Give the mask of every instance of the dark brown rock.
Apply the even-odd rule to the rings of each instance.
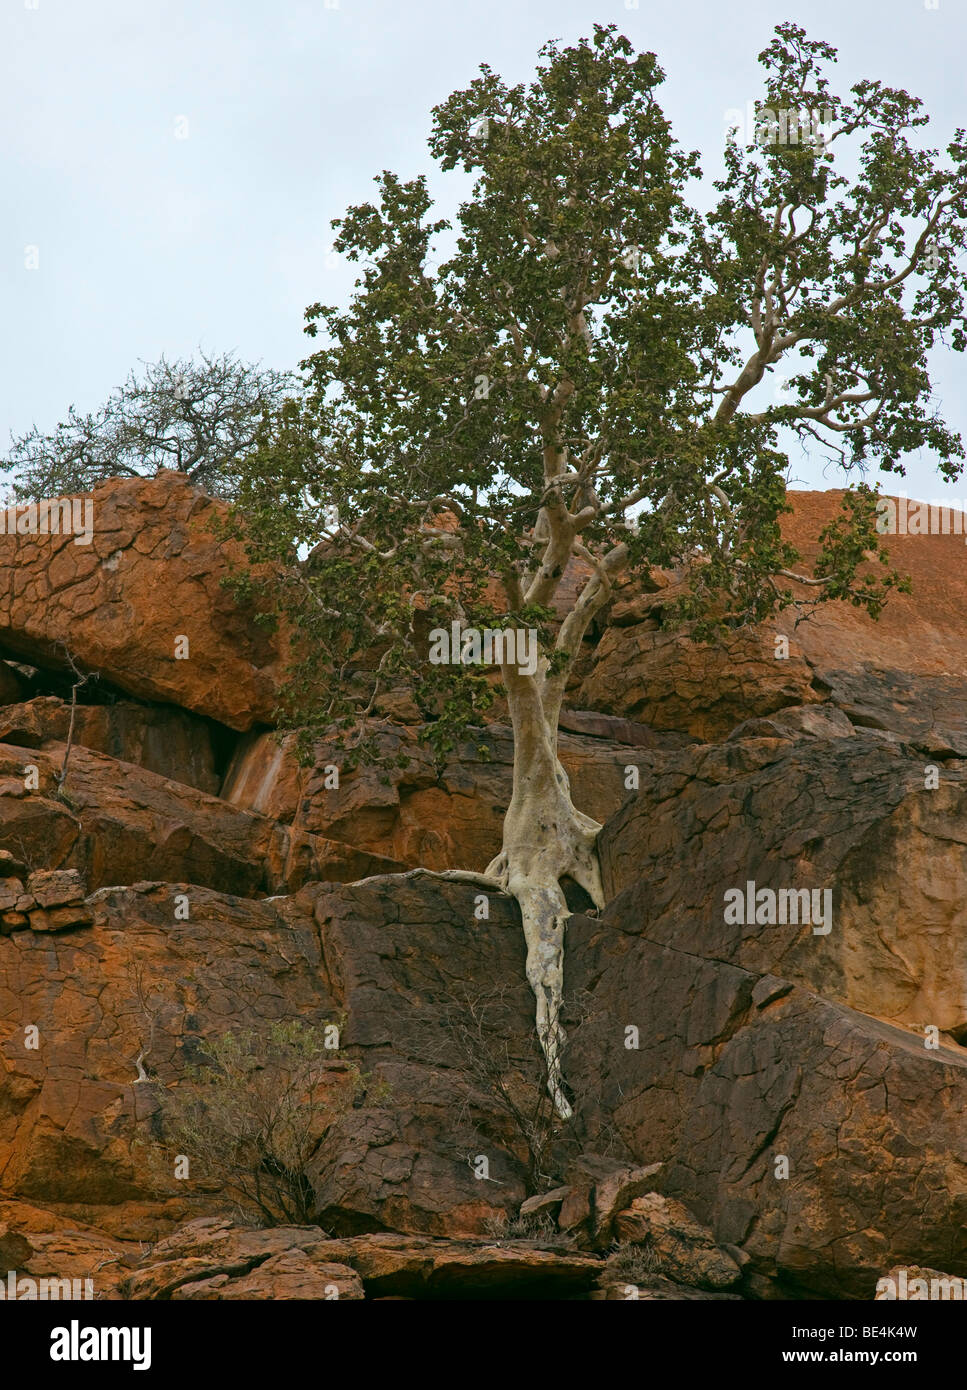
[[[0,660],[0,706],[12,704],[22,698],[26,688],[26,683],[22,676],[7,662]]]
[[[132,1145],[148,1138],[154,1105],[150,1088],[136,1085],[138,1055],[162,1083],[175,1082],[195,1063],[205,1038],[291,1016],[319,1023],[344,1019],[343,1049],[372,1079],[367,1101],[336,1120],[314,1172],[321,1223],[349,1233],[390,1227],[441,1235],[484,1233],[495,1212],[515,1213],[525,1195],[520,1136],[483,1096],[476,1107],[483,1134],[458,1119],[465,1094],[446,1061],[433,1061],[441,1034],[441,1010],[463,981],[493,973],[521,982],[518,1047],[529,1055],[531,1021],[518,920],[509,903],[495,897],[489,921],[474,922],[472,893],[464,886],[384,878],[343,890],[317,885],[290,899],[248,901],[174,883],[100,891],[87,900],[95,915],[93,926],[50,937],[43,952],[31,946],[31,932],[0,939],[0,1186],[37,1202],[143,1204],[159,1197]],[[488,1155],[493,1182],[480,1182],[466,1162],[467,1144]],[[190,1214],[185,1183],[160,1195]],[[39,1028],[40,1048],[24,1047],[24,1020]],[[187,921],[175,917],[178,894],[190,905]],[[212,1203],[203,1189],[192,1189],[190,1200]]]
[[[0,1222],[0,1277],[5,1276],[9,1270],[23,1270],[34,1253],[34,1248],[28,1239],[21,1233],[10,1228],[6,1222]]]
[[[967,953],[952,944],[967,939],[965,845],[967,841],[967,767],[954,761],[937,770],[938,787],[927,790],[924,757],[860,731],[852,740],[755,740],[681,750],[643,774],[639,790],[605,828],[600,841],[606,892],[617,900],[610,911],[656,942],[803,983],[830,998],[920,1031],[930,1024],[958,1039],[967,1024]],[[726,920],[726,894],[738,890],[745,899],[749,881],[760,889],[831,892],[832,927],[824,936],[798,921],[774,924]]]
[[[74,712],[74,743],[212,794],[218,792],[221,779],[217,772],[212,726],[204,720],[170,706],[143,705],[128,700],[110,704],[77,706]],[[0,743],[35,749],[67,741],[72,713],[68,704],[51,695],[0,709]]]
[[[576,988],[592,983],[598,1011],[574,1033],[569,1080],[588,1096],[587,1118],[610,1118],[627,1149],[641,1162],[664,1159],[661,1192],[684,1203],[721,1246],[738,1245],[751,1257],[751,1273],[792,1296],[867,1297],[876,1273],[897,1259],[928,1261],[938,1267],[967,1272],[967,1245],[959,1172],[967,1157],[967,1144],[960,1118],[967,1096],[967,1052],[953,1045],[927,1052],[921,1038],[810,993],[673,944],[656,944],[613,908],[601,922],[573,917],[569,926],[570,980]],[[636,1048],[626,1046],[629,1026],[639,1030]]]

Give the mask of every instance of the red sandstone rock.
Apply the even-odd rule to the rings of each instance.
[[[735,1260],[717,1246],[711,1232],[696,1221],[682,1203],[653,1192],[635,1198],[627,1209],[618,1213],[613,1220],[618,1241],[646,1245],[654,1258],[657,1270],[680,1283],[711,1289],[727,1289],[739,1282],[740,1270]]]
[[[40,908],[55,908],[80,901],[85,897],[87,889],[83,879],[76,870],[41,870],[30,875],[27,884],[27,890],[33,897]]]
[[[34,866],[76,869],[93,889],[151,878],[194,882],[245,895],[298,887],[308,879],[346,880],[398,869],[398,862],[236,809],[218,798],[82,747],[72,749],[65,798],[57,796],[55,777],[63,762],[64,746],[53,744],[41,751],[0,746],[0,844],[31,860]],[[37,791],[26,791],[24,773],[29,765],[38,768],[40,786]]]
[[[122,1286],[126,1296],[135,1299],[177,1298],[362,1297],[364,1284],[367,1297],[573,1297],[589,1290],[602,1269],[601,1262],[584,1254],[536,1248],[527,1242],[469,1243],[384,1233],[331,1240],[319,1228],[285,1227],[256,1232],[218,1219],[194,1221],[154,1247]]]
[[[325,746],[305,772],[269,736],[249,735],[237,752],[223,800],[185,785],[207,765],[203,721],[137,707],[83,707],[64,798],[53,795],[65,708],[47,698],[0,712],[17,744],[0,752],[0,1004],[0,1193],[0,1248],[39,1275],[99,1271],[104,1296],[192,1298],[347,1297],[630,1297],[593,1255],[484,1236],[528,1202],[521,1136],[486,1095],[475,1095],[468,1129],[466,1090],[445,1044],[446,1000],[469,981],[518,983],[506,1034],[510,1066],[521,1066],[534,1035],[517,909],[495,894],[487,921],[474,918],[474,887],[375,874],[405,864],[482,866],[495,850],[510,787],[507,731],[490,728],[491,763],[463,750],[439,776],[405,726],[385,724],[379,735],[410,761],[385,784],[363,770],[324,787]],[[735,1297],[685,1286],[682,1279],[755,1292],[868,1298],[879,1271],[903,1260],[967,1274],[963,1191],[967,994],[955,942],[963,938],[966,702],[958,625],[963,537],[907,537],[891,542],[894,561],[914,574],[916,594],[892,601],[880,626],[838,604],[795,632],[789,662],[774,661],[775,624],[712,651],[660,626],[675,576],[652,576],[644,593],[621,590],[595,668],[582,674],[561,750],[578,804],[609,823],[600,842],[611,903],[601,918],[574,916],[568,926],[567,987],[589,995],[591,1011],[573,1026],[566,1068],[584,1135],[606,1135],[610,1154],[556,1152],[560,1224],[599,1248],[615,1237],[661,1251],[667,1269],[638,1288],[642,1299]],[[215,581],[224,560],[189,525],[212,505],[176,478],[106,489],[109,518],[156,513],[104,560],[57,558],[64,598],[48,593],[39,551],[24,552],[24,581],[0,618],[9,647],[54,664],[67,620],[117,685],[147,699],[170,698],[244,730],[268,708],[275,654],[238,626]],[[288,1017],[342,1021],[344,1051],[375,1080],[358,1107],[339,1116],[311,1171],[322,1231],[254,1232],[210,1214],[224,1199],[211,1181],[159,1194],[132,1146],[152,1125],[154,1084],[179,1085],[211,1036]],[[721,893],[747,876],[773,885],[830,884],[837,895],[830,937],[770,925],[726,930]],[[160,654],[173,592],[224,664],[193,673]],[[69,867],[100,889],[83,904],[29,893]],[[805,545],[829,514],[831,498],[808,494],[789,521]],[[651,733],[639,722],[730,742],[703,748]],[[486,1152],[495,1182],[477,1182],[465,1155]],[[941,786],[925,791],[925,759],[938,758]],[[924,1022],[946,1031],[937,1050],[924,1048]],[[386,714],[407,717],[406,692],[395,692]],[[776,1180],[775,1155],[791,1159],[792,1182]],[[625,765],[637,767],[642,785],[627,797]],[[39,791],[24,786],[28,759],[41,771]],[[293,897],[256,896],[304,884]],[[106,756],[116,738],[131,760]],[[368,878],[342,887],[314,878]]]
[[[83,666],[117,687],[143,699],[169,701],[243,731],[272,716],[279,676],[279,655],[272,639],[220,584],[240,551],[233,543],[216,541],[209,527],[212,520],[225,514],[225,507],[194,487],[182,473],[165,470],[150,479],[114,479],[98,485],[93,495],[94,520],[92,544],[76,544],[74,536],[0,536],[0,640],[8,650],[37,665],[65,666],[64,643]],[[176,638],[188,637],[188,659],[176,659]]]

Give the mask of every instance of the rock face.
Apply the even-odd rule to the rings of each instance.
[[[283,657],[221,585],[233,555],[207,528],[221,508],[173,474],[100,487],[91,547],[61,536],[0,539],[0,800],[0,1265],[30,1279],[93,1278],[103,1299],[589,1299],[874,1298],[883,1270],[967,1276],[967,695],[959,616],[963,537],[896,537],[892,560],[913,574],[917,592],[892,602],[878,626],[840,604],[795,627],[792,613],[720,646],[699,645],[667,622],[679,578],[657,573],[618,594],[570,689],[559,746],[576,804],[605,824],[599,843],[608,907],[586,915],[577,899],[566,933],[566,1073],[577,1117],[563,1126],[540,1109],[541,1076],[518,910],[510,898],[429,871],[482,868],[498,849],[514,755],[508,728],[492,722],[436,769],[421,742],[409,693],[389,692],[371,729],[390,762],[385,773],[341,766],[335,747],[320,741],[307,768],[270,727]],[[186,1181],[156,1162],[166,1107],[221,1038],[257,1034],[290,1019],[339,1033],[321,1088],[360,1076],[352,1103],[328,1111],[304,1178],[314,1226],[243,1225],[216,1176],[194,1160]],[[788,531],[807,555],[839,495],[796,495]],[[62,642],[84,669],[101,673],[75,708],[69,761],[71,673]],[[176,635],[189,636],[189,658],[175,659]]]
[[[745,718],[766,716],[789,705],[803,705],[823,698],[812,686],[813,675],[795,635],[789,635],[789,658],[776,660],[774,634],[760,629],[737,633],[721,646],[697,642],[673,628],[663,612],[679,591],[673,586],[654,596],[649,595],[629,613],[619,613],[600,641],[591,671],[580,688],[580,700],[590,707],[662,730],[680,731],[703,741],[722,739]]]
[[[65,746],[49,743],[43,751],[0,746],[0,847],[18,853],[32,864],[75,868],[84,875],[91,890],[150,877],[201,884],[244,895],[297,887],[309,878],[343,881],[399,868],[397,861],[287,827],[266,817],[238,811],[220,799],[79,746],[72,750],[64,796],[57,793],[56,777],[63,764]],[[36,770],[37,789],[27,790],[32,768]]]
[[[642,778],[639,791],[607,825],[600,842],[607,891],[615,909],[654,942],[786,977],[852,1007],[922,1031],[932,1024],[958,1041],[967,1029],[967,886],[967,765],[950,759],[941,769],[913,750],[859,729],[851,739],[754,739],[689,749],[666,757]],[[816,891],[820,912],[829,893],[830,930],[803,921],[804,889],[811,914]],[[748,911],[749,885],[777,896],[775,914],[767,901]],[[777,920],[782,892],[798,896],[788,903],[787,924]],[[743,899],[737,913],[726,902],[730,893]]]
[[[591,708],[708,740],[722,739],[744,719],[766,717],[786,707],[830,700],[859,725],[887,730],[963,754],[967,734],[967,694],[962,677],[967,665],[967,637],[961,631],[960,615],[967,600],[962,534],[899,534],[885,537],[891,564],[913,581],[913,593],[893,595],[877,623],[843,600],[824,605],[800,623],[792,610],[757,629],[737,633],[722,646],[697,643],[670,623],[666,609],[683,592],[680,577],[666,576],[644,593],[628,587],[611,608],[608,625],[580,689],[580,699]],[[783,530],[808,565],[816,555],[820,530],[840,509],[841,490],[789,493],[792,513],[784,519]],[[788,656],[777,657],[779,636],[788,642]]]
[[[351,1231],[399,1228],[431,1234],[484,1233],[487,1217],[520,1204],[526,1194],[509,1120],[494,1113],[490,1126],[505,1151],[492,1150],[491,1183],[478,1180],[465,1158],[476,1127],[457,1119],[463,1093],[436,1056],[445,1040],[443,1004],[465,979],[522,979],[523,949],[511,905],[495,901],[490,921],[475,922],[469,889],[380,877],[371,886],[308,888],[295,897],[261,902],[232,898],[188,885],[162,884],[104,891],[89,898],[93,925],[52,938],[41,952],[27,930],[0,940],[0,1016],[4,1021],[0,1187],[35,1201],[104,1204],[152,1202],[154,1192],[130,1142],[145,1137],[153,1108],[151,1087],[137,1083],[137,1056],[164,1085],[175,1081],[203,1055],[204,1039],[294,1016],[318,1024],[345,1018],[342,1040],[391,1099],[371,1101],[338,1121],[316,1177],[321,1218],[331,1227]],[[524,991],[519,991],[518,1048],[529,1047],[529,1020]],[[176,920],[177,893],[187,896],[189,919]],[[39,1030],[40,1046],[30,1049],[27,1028]]]
[[[660,1191],[685,1203],[722,1246],[738,1245],[751,1259],[746,1282],[764,1296],[868,1297],[877,1272],[896,1259],[921,1260],[955,1272],[967,1268],[964,1108],[967,1103],[967,1053],[955,1044],[927,1050],[923,1038],[822,998],[775,975],[752,972],[690,950],[647,940],[633,915],[624,917],[617,902],[600,922],[575,917],[570,924],[571,985],[591,982],[598,1009],[573,1038],[570,1080],[591,1102],[584,1115],[593,1122],[610,1116],[622,1140],[640,1161],[664,1160]]]
[[[158,1245],[121,1287],[124,1296],[134,1299],[362,1298],[364,1285],[369,1297],[477,1299],[572,1297],[590,1290],[601,1270],[600,1261],[578,1253],[539,1249],[525,1242],[495,1243],[448,1242],[386,1234],[331,1240],[320,1229],[283,1227],[267,1231],[246,1230],[216,1219],[195,1221]]]

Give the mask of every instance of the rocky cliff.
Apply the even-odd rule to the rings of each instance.
[[[568,1072],[577,1118],[550,1130],[537,1168],[518,1102],[533,1068],[532,1009],[516,905],[494,895],[481,915],[478,889],[415,871],[483,867],[496,851],[510,790],[511,735],[496,721],[437,769],[419,741],[404,691],[385,701],[372,726],[390,764],[330,775],[338,754],[322,743],[307,767],[271,726],[287,653],[221,585],[237,556],[210,533],[215,503],[174,474],[101,486],[91,546],[63,537],[0,537],[0,1275],[91,1278],[102,1298],[872,1298],[879,1274],[904,1262],[967,1276],[967,764],[963,536],[895,536],[890,558],[915,584],[876,623],[838,603],[794,628],[794,616],[711,647],[674,628],[665,615],[675,576],[620,593],[580,663],[560,742],[576,804],[599,819],[608,908],[595,915],[576,889],[567,940]],[[334,1114],[309,1170],[314,1225],[247,1224],[198,1165],[184,1182],[156,1172],[160,1095],[183,1086],[213,1038],[290,1019],[340,1026],[332,1083],[359,1067],[366,1086]],[[499,1065],[480,1068],[459,1053],[465,1020],[484,995],[499,1002]],[[795,494],[789,532],[807,554],[838,494]],[[773,906],[812,903],[817,892],[831,909],[805,921]],[[99,676],[78,690],[71,735],[72,663]]]

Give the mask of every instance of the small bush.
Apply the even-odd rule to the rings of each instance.
[[[315,1202],[308,1171],[336,1117],[352,1104],[366,1082],[357,1067],[336,1058],[323,1029],[292,1021],[272,1023],[265,1030],[227,1034],[205,1045],[208,1061],[190,1071],[185,1083],[159,1092],[163,1147],[169,1164],[181,1155],[188,1158],[192,1177],[197,1175],[207,1186],[216,1181],[235,1202],[265,1225],[313,1223]]]
[[[501,1239],[539,1240],[544,1243],[550,1242],[559,1243],[566,1239],[558,1231],[554,1219],[544,1212],[520,1216],[509,1217],[504,1213],[489,1216],[484,1224],[488,1234]]]
[[[645,1285],[664,1272],[661,1255],[649,1238],[642,1242],[623,1245],[608,1259],[608,1274],[617,1281],[638,1285]]]

